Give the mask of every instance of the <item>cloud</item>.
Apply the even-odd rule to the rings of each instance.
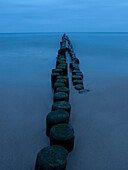
[[[19,2],[15,0],[11,0],[11,2],[8,0],[1,0],[0,4],[1,8],[0,13],[0,21],[1,23],[0,32],[17,32],[24,31],[22,32],[30,31],[28,32],[39,31],[69,31],[98,31],[128,31],[128,23],[127,19],[128,15],[127,9],[128,5],[128,2],[126,1],[121,2],[120,0],[92,0],[66,0],[61,2],[60,0],[32,0],[23,0]],[[125,23],[125,28],[124,26]],[[118,29],[117,27],[118,24]]]

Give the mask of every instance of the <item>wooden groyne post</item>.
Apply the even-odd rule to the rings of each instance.
[[[66,169],[68,153],[72,151],[74,147],[74,143],[75,139],[74,130],[72,126],[69,123],[71,111],[71,104],[69,103],[70,93],[69,87],[68,66],[68,64],[72,73],[72,81],[75,89],[79,91],[79,92],[84,89],[83,82],[83,74],[80,70],[79,65],[79,59],[77,58],[73,49],[73,46],[69,38],[69,37],[64,34],[62,37],[62,41],[60,41],[60,48],[58,52],[56,63],[56,68],[52,69],[51,78],[51,82],[53,90],[53,104],[51,110],[51,112],[47,114],[46,121],[46,134],[49,138],[50,142],[50,146],[44,148],[40,151],[38,152],[35,166],[35,170],[64,170]],[[67,63],[66,52],[68,52],[70,57],[70,63]]]

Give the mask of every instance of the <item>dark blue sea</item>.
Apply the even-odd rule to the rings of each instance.
[[[128,98],[128,33],[67,33],[72,43],[75,52],[80,61],[80,67],[84,75],[84,80],[85,88],[90,89],[90,93],[81,95],[78,95],[71,85],[71,95],[70,102],[72,105],[72,110],[71,123],[74,127],[76,136],[75,149],[69,155],[67,170],[128,170],[128,105],[127,107]],[[42,148],[49,145],[49,139],[45,134],[45,125],[46,115],[50,112],[53,101],[53,95],[51,87],[51,71],[55,66],[57,53],[59,48],[59,43],[63,34],[61,33],[28,33],[24,34],[0,34],[0,137],[0,170],[33,170],[37,153]]]

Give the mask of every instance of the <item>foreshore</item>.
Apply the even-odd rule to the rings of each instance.
[[[90,88],[90,92],[85,94],[80,95],[76,93],[73,88],[71,94],[71,104],[74,106],[72,110],[73,114],[71,118],[72,122],[71,122],[74,128],[76,135],[76,140],[75,147],[71,155],[69,155],[67,167],[68,170],[72,169],[75,170],[81,169],[82,170],[87,169],[92,170],[97,169],[101,170],[103,169],[107,170],[118,169],[118,170],[123,169],[128,169],[128,164],[126,160],[128,156],[127,142],[128,136],[127,132],[128,128],[128,117],[127,112],[128,108],[127,104],[128,98],[127,85],[128,81],[128,77],[123,75],[114,74],[109,77],[110,73],[90,72],[90,70],[87,74],[87,88]]]
[[[58,47],[58,44],[61,36],[55,36],[54,38],[41,36],[42,39],[39,46],[35,46],[29,38],[25,39],[26,47],[21,43],[20,38],[15,39],[17,46],[11,45],[12,37],[9,42],[1,40],[2,48],[0,70],[1,74],[0,81],[0,132],[2,138],[0,142],[1,150],[0,169],[4,170],[9,169],[28,170],[32,170],[34,167],[37,153],[40,149],[49,145],[49,139],[45,136],[46,123],[45,125],[46,115],[50,112],[53,101],[53,96],[51,86],[50,77],[52,68],[55,66],[55,59]],[[79,94],[73,87],[70,80],[70,102],[72,106],[71,117],[70,122],[74,128],[76,140],[75,141],[74,149],[68,156],[67,170],[98,170],[119,170],[121,169],[128,170],[128,165],[127,161],[128,157],[128,149],[127,145],[128,133],[128,107],[127,103],[128,99],[128,93],[127,89],[128,83],[128,72],[120,69],[123,64],[125,69],[125,64],[121,63],[117,64],[114,70],[115,65],[111,66],[106,64],[103,59],[99,60],[99,56],[96,54],[91,55],[91,50],[83,49],[87,43],[86,41],[92,39],[85,36],[85,41],[73,38],[73,34],[71,38],[73,41],[74,49],[80,61],[80,68],[84,75],[84,82],[85,88],[91,91],[87,93]],[[121,47],[121,53],[117,45],[117,48],[112,48],[112,52],[116,49],[115,55],[117,53],[121,56],[124,47]],[[93,51],[95,44],[89,42]],[[38,36],[37,39],[32,37],[33,42],[38,42]],[[8,51],[4,48],[5,44],[9,48]],[[108,50],[108,46],[104,45],[104,49]],[[99,52],[104,56],[103,50]],[[96,46],[100,49],[100,44]],[[127,65],[127,60],[123,60]],[[112,63],[110,59],[108,63]],[[36,52],[31,52],[33,50]]]

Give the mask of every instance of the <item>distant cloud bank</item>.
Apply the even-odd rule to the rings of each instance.
[[[22,0],[22,3],[15,0],[1,0],[0,3],[1,8],[0,13],[0,33],[7,32],[7,33],[12,32],[128,32],[128,2],[125,0],[123,2],[120,0],[109,0],[105,1],[101,0],[64,0],[66,1],[52,0]]]

